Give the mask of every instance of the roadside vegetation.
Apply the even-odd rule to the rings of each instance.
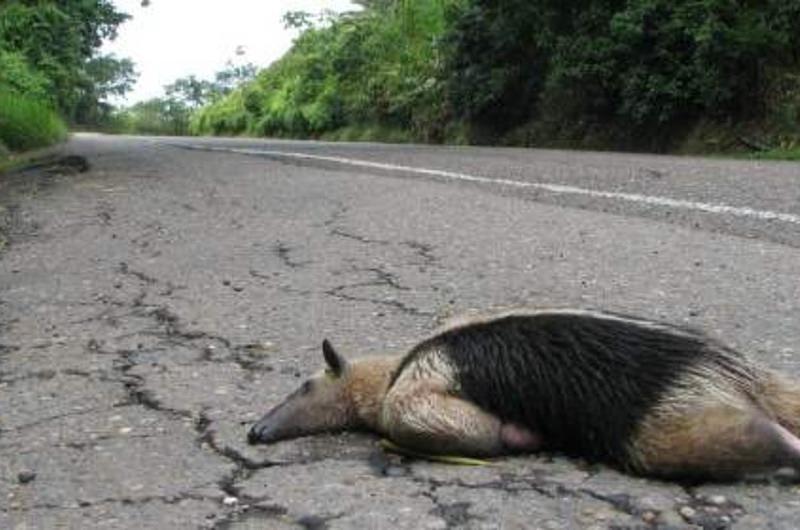
[[[293,47],[283,57],[261,72],[251,65],[230,63],[212,79],[182,78],[165,87],[165,96],[117,109],[107,101],[130,90],[137,76],[130,60],[98,54],[100,46],[127,18],[108,0],[8,0],[0,3],[0,158],[14,151],[46,145],[64,137],[66,126],[121,133],[150,134],[241,135],[322,139],[566,147],[706,153],[749,153],[754,157],[799,159],[800,151],[800,0],[580,0],[574,3],[543,0],[356,0],[358,8],[345,14],[287,12],[284,24],[299,31]]]
[[[180,78],[165,87],[165,95],[114,110],[100,129],[112,133],[162,135],[184,135],[189,134],[190,119],[193,113],[204,106],[219,101],[232,93],[235,88],[253,80],[257,71],[256,67],[250,63],[239,64],[229,61],[223,69],[216,73],[212,80],[200,79],[195,76]]]
[[[291,50],[281,59],[238,88],[192,113],[189,126],[192,133],[344,139],[374,139],[537,146],[558,146],[669,151],[709,151],[754,150],[764,154],[797,153],[800,138],[800,0],[768,0],[756,3],[739,0],[586,0],[565,3],[545,0],[364,0],[358,12],[317,17],[302,13],[288,13],[285,23],[303,30]]]
[[[761,159],[781,160],[792,161],[800,161],[800,146],[792,148],[775,148],[757,152],[750,155],[751,157]],[[794,145],[799,145],[796,141]]]
[[[66,135],[66,127],[63,121],[51,107],[41,101],[10,92],[4,93],[0,92],[0,141],[8,151],[24,151],[52,144],[62,140]]]
[[[7,0],[0,3],[0,166],[15,153],[49,145],[65,138],[68,125],[91,126],[105,120],[113,108],[105,101],[110,95],[122,95],[131,88],[136,77],[130,60],[101,55],[97,52],[103,41],[115,37],[117,27],[128,17],[116,11],[109,0],[62,1],[50,0]]]

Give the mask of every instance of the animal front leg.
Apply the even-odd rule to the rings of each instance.
[[[540,437],[526,428],[512,423],[504,423],[497,417],[488,413],[472,403],[430,385],[419,384],[399,390],[392,390],[387,395],[382,409],[381,426],[385,434],[398,444],[424,453],[473,456],[490,456],[522,451],[533,451],[542,446]]]

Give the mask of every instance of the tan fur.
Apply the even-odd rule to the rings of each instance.
[[[436,335],[449,330],[454,330],[488,322],[510,316],[533,316],[541,314],[558,314],[582,316],[589,316],[622,322],[631,322],[637,325],[654,329],[669,329],[669,333],[682,333],[680,329],[669,327],[653,321],[637,320],[623,316],[583,309],[567,308],[544,308],[499,306],[489,310],[475,310],[453,316],[444,317],[431,335]]]
[[[429,453],[480,456],[498,455],[504,452],[501,437],[502,421],[471,403],[449,394],[443,381],[421,380],[393,387],[387,395],[383,405],[381,420],[382,431],[393,440],[407,447]]]
[[[732,477],[748,472],[760,472],[772,467],[788,464],[786,448],[774,429],[770,411],[762,406],[763,394],[759,395],[758,388],[746,388],[735,382],[725,383],[709,374],[690,374],[649,414],[644,418],[630,443],[630,469],[643,474],[669,476],[692,474],[699,476]]]
[[[390,379],[401,359],[401,356],[385,356],[360,359],[352,362],[347,373],[340,382],[333,380],[333,384],[341,384],[344,388],[344,394],[343,399],[350,403],[358,419],[365,427],[379,431],[381,410]]]
[[[795,381],[775,372],[764,370],[760,394],[763,405],[780,424],[796,436],[800,437],[800,385]]]

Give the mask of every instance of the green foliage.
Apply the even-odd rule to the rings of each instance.
[[[188,127],[191,109],[182,101],[175,98],[167,97],[165,98],[155,98],[137,103],[129,107],[113,113],[105,123],[106,132],[134,134],[163,135],[185,135],[188,131]]]
[[[36,100],[24,96],[6,88],[0,87],[0,143],[15,151],[21,151],[45,146],[61,140],[66,136],[66,128],[63,122],[52,108]]]
[[[199,111],[192,121],[192,130],[197,133],[226,134],[248,133],[275,136],[318,136],[347,125],[357,125],[362,128],[407,129],[412,136],[422,139],[441,139],[446,110],[442,83],[438,76],[440,60],[438,37],[444,32],[446,11],[453,2],[442,0],[416,0],[401,2],[370,2],[370,9],[342,16],[327,16],[313,24],[314,17],[304,13],[287,13],[286,23],[293,27],[306,28],[287,55],[259,74],[253,82]]]
[[[107,121],[113,111],[113,107],[106,101],[111,96],[121,96],[128,92],[132,89],[138,74],[134,70],[133,62],[128,59],[118,59],[114,55],[93,57],[85,65],[86,81],[81,88],[71,116],[73,122],[84,125],[97,126]]]
[[[257,69],[251,64],[236,65],[229,61],[223,70],[216,73],[213,80],[200,79],[193,75],[181,78],[165,86],[166,97],[151,99],[111,113],[104,121],[102,129],[107,132],[135,134],[186,135],[189,131],[190,121],[196,129],[202,115],[192,112],[202,105],[211,102],[218,101],[226,95],[230,95],[223,104],[215,108],[219,116],[212,113],[203,114],[202,120],[210,119],[219,126],[212,131],[220,134],[230,130],[241,130],[245,128],[246,122],[244,111],[236,111],[237,106],[241,107],[241,96],[234,91],[237,85],[252,81]],[[205,120],[202,127],[206,128]]]
[[[111,0],[10,0],[0,4],[0,52],[15,55],[36,71],[38,77],[46,80],[47,99],[53,101],[60,112],[74,122],[95,114],[92,106],[98,106],[106,96],[129,89],[134,75],[131,61],[95,56],[104,39],[115,38],[117,28],[128,16],[117,12]],[[20,84],[18,80],[6,83],[12,86]]]
[[[446,49],[445,72],[447,94],[458,117],[474,124],[496,130],[502,130],[529,119],[537,102],[537,95],[543,83],[547,49],[550,45],[549,38],[542,34],[542,14],[525,0],[511,0],[503,2],[471,2],[453,16],[454,20],[443,39]]]
[[[769,122],[770,134],[783,141],[799,137],[797,88],[790,82],[800,71],[800,0],[574,0],[361,0],[362,11],[344,15],[316,17],[300,11],[286,14],[285,24],[302,31],[290,51],[251,82],[200,108],[192,117],[190,128],[196,134],[250,134],[272,136],[359,138],[382,131],[403,131],[405,137],[416,140],[568,144],[601,147],[664,149],[678,141],[701,122],[732,123]]]
[[[238,90],[230,95],[194,113],[191,117],[189,125],[189,131],[195,134],[199,131],[209,134],[219,135],[224,134],[232,134],[244,131],[247,126],[246,115],[242,93]]]
[[[257,71],[257,67],[251,63],[236,65],[232,61],[228,61],[225,68],[215,73],[215,78],[212,84],[214,95],[216,97],[225,96],[241,85],[250,82],[256,77]]]
[[[181,101],[188,106],[193,107],[198,107],[212,100],[214,95],[213,85],[209,81],[198,79],[194,74],[186,77],[178,79],[172,83],[164,87],[167,96]]]
[[[44,102],[52,101],[49,91],[51,86],[49,79],[39,72],[30,67],[23,54],[16,52],[8,52],[0,49],[0,86],[4,86],[6,90],[10,90],[21,94],[25,94],[31,98]]]
[[[445,39],[449,46],[447,65],[448,93],[460,118],[501,131],[532,121],[551,126],[539,128],[546,134],[590,136],[601,130],[608,143],[660,147],[702,118],[736,120],[758,119],[764,114],[765,67],[797,68],[800,49],[796,24],[800,21],[800,0],[772,0],[755,4],[744,0],[590,0],[566,3],[543,0],[494,2],[475,0],[456,19]]]
[[[764,151],[748,154],[748,158],[764,160],[800,161],[800,146],[793,147],[780,147]]]
[[[215,73],[214,80],[199,79],[193,75],[178,79],[172,83],[165,86],[165,91],[168,97],[180,101],[190,108],[194,109],[211,102],[231,93],[238,86],[251,81],[255,78],[257,71],[256,67],[251,63],[237,65],[228,60],[224,69]]]

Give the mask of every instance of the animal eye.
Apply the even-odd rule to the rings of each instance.
[[[301,387],[301,392],[304,394],[311,392],[312,388],[312,383],[310,380],[306,381],[305,381]]]

